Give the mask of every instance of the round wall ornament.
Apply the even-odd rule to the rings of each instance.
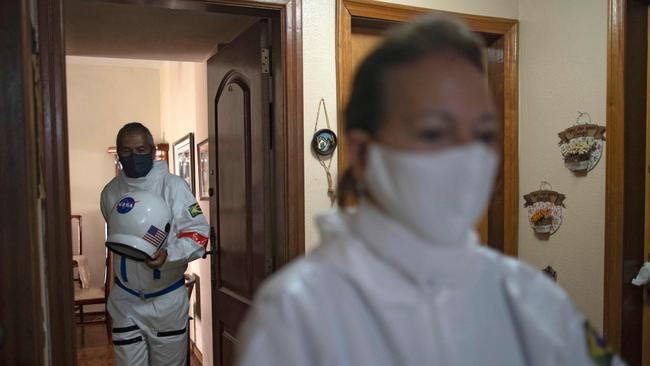
[[[337,137],[335,133],[331,128],[324,98],[321,98],[319,102],[314,129],[314,133],[311,144],[312,149],[319,163],[323,168],[326,174],[328,187],[327,191],[327,195],[330,200],[330,204],[333,206],[336,200],[336,193],[334,189],[333,179],[330,170],[331,164],[333,159],[333,155],[338,143]],[[321,108],[321,106],[324,112],[326,123],[326,128],[318,129]]]
[[[315,154],[319,155],[317,156],[327,157],[331,156],[334,152],[337,146],[338,140],[336,135],[333,131],[328,128],[324,128],[316,131],[313,136],[311,146]]]

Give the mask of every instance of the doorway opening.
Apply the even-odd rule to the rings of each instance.
[[[517,256],[518,244],[518,204],[519,200],[518,151],[518,71],[517,34],[518,24],[517,20],[435,11],[441,14],[450,14],[464,21],[470,29],[484,38],[486,46],[484,50],[485,60],[485,71],[500,117],[501,133],[497,142],[502,156],[502,160],[489,207],[478,229],[483,243],[510,256]],[[364,58],[381,40],[385,31],[392,26],[423,14],[430,13],[430,9],[386,3],[351,0],[337,0],[337,59],[338,115],[339,131],[344,131],[344,107],[347,103],[355,70]],[[341,172],[346,167],[347,155],[345,141],[339,141],[339,159],[338,166]],[[340,139],[346,137],[341,134]]]
[[[75,325],[71,317],[52,316],[73,308],[69,272],[80,273],[80,262],[89,270],[91,287],[110,289],[111,265],[103,246],[105,227],[98,206],[98,193],[119,170],[113,149],[116,132],[125,122],[141,121],[152,130],[159,152],[157,159],[169,161],[171,172],[185,177],[214,229],[210,248],[214,256],[191,263],[188,271],[195,279],[190,311],[190,337],[204,364],[231,365],[231,345],[242,314],[233,314],[217,294],[234,290],[233,278],[250,285],[239,293],[249,300],[261,279],[304,251],[302,80],[301,70],[300,1],[183,1],[172,4],[145,5],[137,1],[38,1],[42,77],[44,81],[45,139],[52,143],[46,147],[46,185],[59,188],[48,204],[49,219],[46,228],[52,253],[45,253],[50,283],[70,283],[61,293],[50,293],[51,333],[69,335],[52,339],[53,362],[74,364]],[[225,65],[241,76],[235,84],[229,79],[213,80],[209,60],[220,62],[221,54],[237,54],[239,41],[254,29],[258,31],[255,52]],[[237,153],[246,158],[232,167],[245,167],[238,179],[247,187],[264,187],[256,196],[249,193],[238,215],[231,215],[231,207],[224,203],[233,193],[234,182],[221,172]],[[80,322],[83,307],[85,320],[104,320],[104,304],[76,303],[75,322]],[[223,84],[229,92],[239,85],[244,92],[219,104],[214,92]],[[102,329],[84,325],[80,329],[95,329],[78,338],[77,346],[85,347],[88,334],[108,340]],[[79,244],[72,248],[70,234],[71,218],[79,218]],[[229,147],[229,130],[244,125],[239,142]],[[261,84],[256,84],[250,66],[258,67]],[[86,349],[86,356],[102,356],[96,350]],[[218,118],[224,113],[240,118]],[[241,238],[241,234],[251,231],[255,234]],[[231,106],[240,106],[236,111],[227,111]],[[255,246],[263,236],[263,246]],[[110,355],[110,345],[103,356]],[[239,222],[239,230],[231,229]]]

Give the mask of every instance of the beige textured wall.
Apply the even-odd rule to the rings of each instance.
[[[318,104],[321,97],[325,97],[332,127],[336,131],[336,112],[337,108],[336,95],[335,33],[336,31],[335,0],[303,0],[303,55],[304,103],[305,177],[305,225],[306,251],[312,250],[318,243],[318,233],[314,223],[314,217],[319,213],[329,208],[329,200],[327,196],[327,182],[325,172],[311,152],[310,147]],[[441,10],[516,19],[518,12],[518,0],[403,0],[390,2]],[[332,164],[332,173],[336,181],[337,167],[336,160]]]
[[[160,74],[160,92],[162,133],[164,140],[170,143],[170,153],[173,151],[172,144],[190,132],[194,133],[196,153],[196,145],[208,137],[207,102],[207,69],[205,63],[178,62],[163,62]],[[203,355],[203,363],[210,366],[213,362],[212,349],[212,320],[210,274],[210,258],[193,261],[189,264],[188,271],[199,276],[199,287],[195,287],[190,303],[190,313],[194,319],[190,324],[190,335]],[[197,290],[201,293],[200,310],[200,317],[194,312]],[[210,217],[208,201],[198,201],[207,219]],[[196,190],[198,199],[198,180],[195,178]],[[198,165],[195,165],[195,176],[198,177]],[[173,156],[169,163],[173,167]]]
[[[99,208],[99,199],[101,191],[106,183],[115,176],[113,159],[107,152],[107,148],[114,145],[117,132],[124,123],[131,121],[141,121],[149,127],[157,140],[161,135],[160,121],[159,72],[153,63],[126,63],[122,61],[114,63],[110,60],[80,57],[67,57],[66,62],[70,176],[71,210],[72,214],[81,214],[83,221],[83,250],[88,259],[94,286],[99,286],[103,283],[104,260],[104,221]]]
[[[557,271],[560,285],[567,290],[577,305],[597,327],[602,327],[603,311],[603,292],[605,165],[604,155],[598,166],[586,177],[577,178],[563,166],[559,150],[557,133],[574,123],[578,110],[589,112],[594,122],[605,126],[606,101],[607,1],[586,0],[550,0],[544,1],[520,0],[519,14],[520,30],[520,192],[524,194],[537,189],[541,180],[549,180],[555,189],[567,195],[564,222],[559,231],[546,242],[536,239],[528,225],[526,210],[521,208],[519,218],[519,257],[539,269],[551,264]]]

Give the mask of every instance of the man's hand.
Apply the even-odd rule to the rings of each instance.
[[[154,253],[151,257],[151,259],[146,259],[145,262],[150,268],[155,269],[159,268],[160,267],[165,263],[167,256],[167,250],[165,249],[161,249]]]

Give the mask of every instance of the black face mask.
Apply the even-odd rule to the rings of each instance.
[[[154,159],[153,154],[140,155],[136,154],[132,154],[126,157],[121,157],[119,159],[125,174],[131,178],[139,178],[147,175],[152,168]]]

